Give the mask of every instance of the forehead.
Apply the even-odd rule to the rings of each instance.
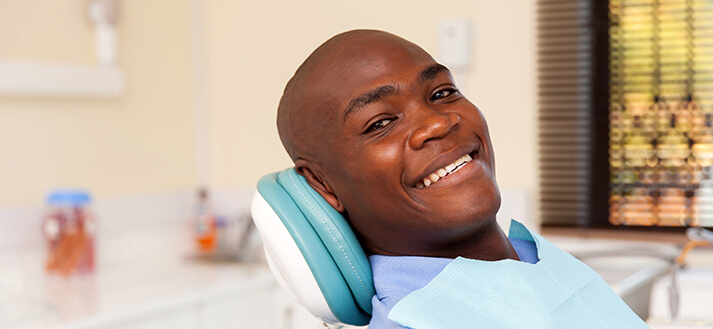
[[[331,114],[338,114],[344,111],[347,105],[353,98],[367,91],[386,85],[402,85],[415,81],[421,71],[435,63],[432,57],[417,45],[392,35],[377,35],[355,40],[346,40],[335,46],[327,55],[322,58],[309,82],[311,98],[319,102],[328,103]]]
[[[366,87],[370,84],[406,78],[410,75],[435,62],[430,55],[417,46],[405,40],[391,36],[387,36],[381,39],[360,41],[348,44],[343,47],[330,59],[331,65],[334,69],[328,71],[325,77],[336,88],[345,89],[357,87]]]

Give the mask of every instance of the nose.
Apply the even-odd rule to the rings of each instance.
[[[412,149],[421,149],[428,140],[439,139],[447,135],[457,126],[461,119],[457,113],[436,111],[429,108],[421,119],[415,131],[411,135],[409,139],[409,144]]]

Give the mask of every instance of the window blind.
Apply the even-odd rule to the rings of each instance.
[[[597,21],[595,13],[599,5],[589,0],[538,0],[537,24],[538,50],[538,79],[539,101],[538,108],[540,191],[540,213],[542,224],[587,226],[597,208],[592,203],[596,188],[596,150],[597,130],[594,124],[599,90],[596,83],[602,79],[596,69],[598,54],[602,50],[597,47],[599,43]],[[602,46],[606,54],[606,41]],[[597,178],[606,180],[606,176]]]

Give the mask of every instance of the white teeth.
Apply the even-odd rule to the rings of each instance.
[[[465,162],[466,160],[464,155],[463,157],[461,157],[454,162],[455,165],[457,166]]]
[[[437,173],[433,173],[429,175],[428,178],[430,178],[431,181],[435,183],[436,182],[440,179],[440,177]]]
[[[433,173],[429,175],[420,182],[416,184],[417,188],[427,187],[436,182],[447,175],[456,171],[462,167],[466,163],[472,160],[470,155],[466,154],[456,160],[452,163],[444,167],[439,169]]]
[[[457,167],[455,163],[452,163],[450,164],[445,167],[444,166],[445,170],[445,171],[450,172],[451,172]]]

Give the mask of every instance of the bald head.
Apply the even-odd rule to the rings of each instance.
[[[333,121],[338,119],[341,111],[340,105],[334,98],[335,91],[344,87],[339,83],[343,76],[358,74],[369,69],[365,64],[375,65],[388,65],[384,63],[364,60],[375,57],[392,48],[405,48],[413,52],[419,52],[428,55],[418,46],[393,34],[376,30],[353,30],[336,35],[315,49],[297,70],[287,84],[278,107],[277,122],[278,131],[283,145],[294,162],[301,157],[318,163],[336,147],[332,143],[335,126]]]
[[[337,35],[318,47],[300,67],[287,85],[279,106],[277,123],[282,142],[295,163],[295,168],[330,205],[345,216],[368,252],[389,255],[413,255],[447,257],[463,255],[478,259],[492,259],[493,255],[477,255],[492,247],[479,245],[483,235],[501,237],[495,218],[500,199],[494,173],[494,157],[486,123],[480,111],[458,91],[450,71],[418,46],[399,37],[382,31],[356,30]]]

